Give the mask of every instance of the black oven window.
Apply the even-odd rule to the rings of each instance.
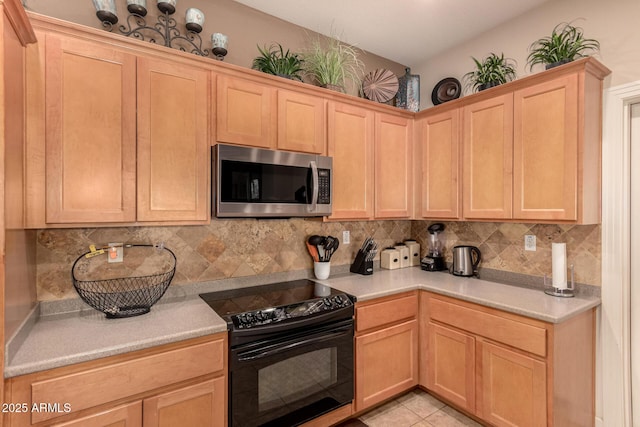
[[[335,385],[338,380],[337,347],[330,347],[317,350],[286,359],[258,370],[258,406],[260,412],[266,411],[283,406],[325,390]]]

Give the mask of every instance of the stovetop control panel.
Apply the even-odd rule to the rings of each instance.
[[[347,307],[354,305],[351,299],[345,294],[338,294],[279,307],[274,307],[258,310],[236,314],[231,316],[234,326],[239,329],[245,329],[253,327],[260,326],[295,318],[303,317]]]

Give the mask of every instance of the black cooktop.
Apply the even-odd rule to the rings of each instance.
[[[306,279],[299,280],[200,294],[201,298],[219,315],[224,318],[232,329],[255,327],[267,324],[309,316],[350,306],[355,302],[355,297],[325,285]]]

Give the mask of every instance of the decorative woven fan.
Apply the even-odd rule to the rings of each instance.
[[[397,76],[389,70],[385,69],[378,69],[366,75],[363,81],[363,92],[368,99],[378,102],[387,102],[395,96],[399,88],[399,84]]]

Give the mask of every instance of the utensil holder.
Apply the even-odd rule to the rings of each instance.
[[[362,250],[358,250],[358,252],[354,261],[351,265],[350,270],[353,273],[364,275],[369,275],[373,274],[373,261],[366,261],[366,254]]]
[[[326,261],[322,262],[314,262],[314,274],[317,279],[322,280],[326,279],[329,277],[330,273],[330,263],[329,261]]]

